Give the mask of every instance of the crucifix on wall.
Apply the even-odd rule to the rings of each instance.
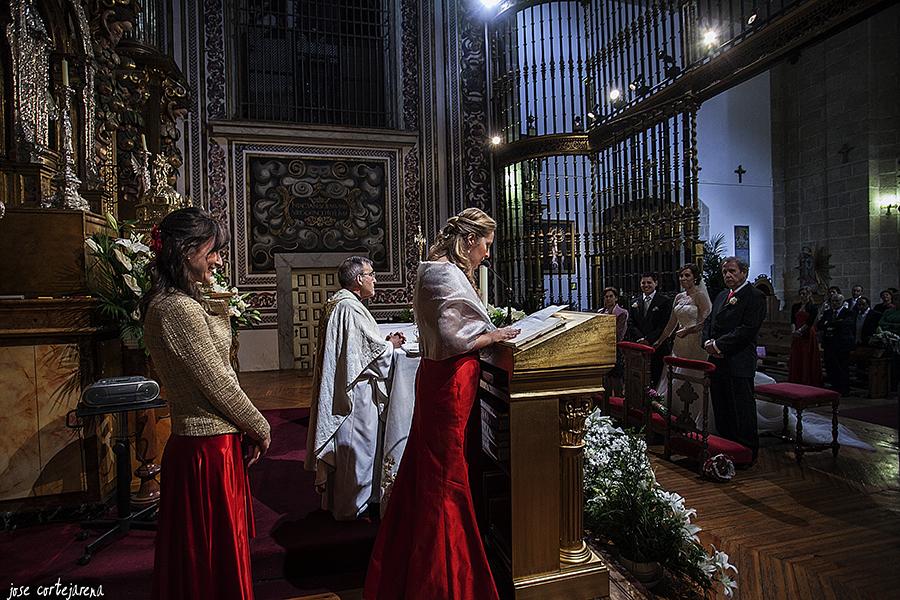
[[[849,153],[855,148],[846,143],[845,142],[839,150],[838,149],[838,154],[842,154],[842,164],[846,164],[849,159]]]
[[[739,164],[738,167],[734,171],[738,176],[738,182],[742,184],[742,176],[748,172],[742,167],[742,164]]]

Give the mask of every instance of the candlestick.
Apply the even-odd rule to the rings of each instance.
[[[68,62],[64,57],[61,61],[61,70],[62,80],[63,86],[68,87],[69,85],[69,79]]]
[[[486,266],[482,265],[479,268],[479,293],[482,304],[487,308],[488,302],[488,271]]]
[[[148,148],[145,134],[141,133],[141,139],[142,149],[145,154],[148,150]]]

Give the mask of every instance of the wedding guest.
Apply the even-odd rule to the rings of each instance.
[[[897,307],[895,298],[888,309],[882,314],[878,323],[878,330],[889,332],[900,335],[900,308]]]
[[[618,304],[620,296],[618,289],[614,287],[606,287],[603,291],[603,297],[604,305],[598,312],[601,314],[615,315],[616,319],[616,343],[620,342],[624,340],[628,325],[628,312]],[[608,383],[608,389],[613,395],[622,396],[624,361],[621,351],[617,347],[616,352],[616,366],[607,373]]]
[[[803,286],[798,290],[799,302],[793,304],[791,309],[792,339],[788,365],[789,369],[788,382],[818,387],[822,387],[822,368],[815,323],[819,308],[813,303],[811,289],[807,286]]]
[[[855,315],[856,345],[867,345],[872,334],[876,331],[881,315],[873,310],[869,304],[869,298],[862,296],[857,300]]]
[[[495,221],[478,208],[470,208],[449,219],[425,260],[419,265],[413,304],[417,322],[422,359],[417,376],[416,399],[411,431],[369,565],[363,596],[368,600],[415,598],[495,600],[498,596],[479,533],[471,495],[465,454],[467,422],[479,388],[480,369],[477,351],[492,344],[514,338],[520,330],[511,328],[495,329],[476,292],[473,270],[489,255],[496,227]],[[480,440],[471,440],[470,444],[480,444]]]
[[[829,385],[844,396],[849,395],[849,355],[854,346],[855,332],[853,315],[847,307],[841,294],[836,294],[832,299],[832,304],[838,308],[831,309],[821,322],[823,326],[823,348],[826,373]]]
[[[653,382],[659,382],[663,369],[663,357],[671,353],[672,344],[667,340],[662,340],[661,344],[656,347],[656,342],[661,339],[661,335],[670,318],[672,310],[672,302],[669,298],[658,292],[658,276],[654,273],[648,273],[641,274],[640,285],[643,294],[634,300],[629,311],[629,326],[631,330],[630,338],[638,343],[655,346],[657,349],[651,358],[651,376]]]
[[[229,362],[231,328],[227,305],[204,300],[199,286],[212,283],[214,270],[222,264],[220,252],[228,245],[227,231],[204,210],[194,207],[173,211],[153,231],[151,245],[156,257],[149,263],[152,285],[143,302],[145,342],[170,404],[172,431],[162,457],[159,521],[156,537],[152,598],[178,600],[188,598],[253,599],[249,540],[254,534],[250,493],[246,468],[256,462],[270,445],[270,425],[244,393]],[[242,454],[242,439],[246,449]]]
[[[890,290],[886,289],[880,292],[880,298],[881,302],[873,307],[871,308],[877,313],[882,314],[895,306],[893,294]]]
[[[857,303],[859,299],[863,294],[863,287],[858,284],[852,287],[851,292],[851,298],[847,302],[848,308],[852,311],[856,312],[858,310]]]

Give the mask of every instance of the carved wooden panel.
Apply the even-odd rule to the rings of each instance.
[[[331,268],[326,270],[308,269],[299,269],[292,272],[292,293],[295,310],[293,317],[293,352],[295,368],[312,374],[316,352],[316,341],[318,337],[319,322],[325,302],[340,288],[335,270]]]

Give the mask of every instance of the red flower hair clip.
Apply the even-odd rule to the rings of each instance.
[[[162,250],[163,245],[162,240],[162,235],[158,225],[153,225],[150,231],[150,240],[149,247],[154,253],[158,255]]]

